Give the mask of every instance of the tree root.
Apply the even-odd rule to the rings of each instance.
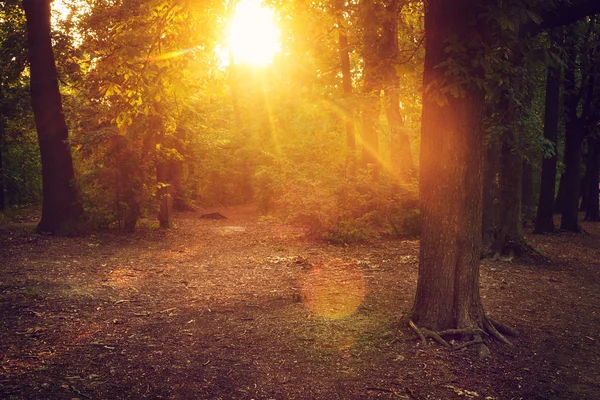
[[[508,345],[512,345],[512,343],[501,333],[497,330],[493,323],[491,319],[489,319],[486,317],[483,321],[484,328],[488,334],[495,338],[496,339]]]
[[[428,346],[427,338],[430,338],[448,349],[457,350],[466,348],[472,346],[477,346],[479,356],[483,358],[490,355],[490,349],[484,344],[483,336],[489,336],[506,344],[513,345],[504,335],[514,336],[518,336],[518,332],[513,328],[505,324],[497,322],[486,316],[483,320],[483,330],[479,328],[473,327],[458,329],[450,329],[437,332],[429,330],[425,328],[420,328],[411,320],[408,321],[409,325],[417,335],[424,347]],[[442,336],[460,336],[472,339],[455,345],[450,345]]]

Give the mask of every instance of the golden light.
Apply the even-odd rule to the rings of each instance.
[[[303,301],[306,307],[314,313],[322,317],[333,319],[339,319],[347,316],[355,312],[362,302],[365,295],[365,284],[363,274],[360,268],[354,264],[342,263],[332,263],[321,266],[315,267],[304,277],[301,287],[301,293]]]
[[[242,0],[237,4],[235,14],[230,24],[229,39],[229,45],[233,55],[235,63],[247,63],[259,66],[264,66],[270,63],[275,55],[280,49],[279,37],[280,33],[275,23],[274,14],[274,10],[263,5],[261,0]]]

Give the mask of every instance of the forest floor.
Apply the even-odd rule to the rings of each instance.
[[[248,207],[214,209],[228,217],[223,220],[200,219],[200,213],[178,213],[173,230],[159,230],[153,221],[146,221],[133,236],[111,230],[70,238],[33,235],[33,222],[0,226],[0,399],[519,399],[600,399],[600,224],[582,224],[587,233],[528,236],[529,242],[551,260],[544,264],[485,260],[481,267],[481,294],[489,315],[520,330],[512,346],[488,340],[492,356],[480,359],[473,348],[451,351],[433,343],[425,347],[399,321],[411,306],[416,287],[419,241],[382,238],[361,245],[337,246],[306,239],[299,228],[263,218]]]

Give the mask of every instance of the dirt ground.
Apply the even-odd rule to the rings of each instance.
[[[0,399],[512,399],[600,399],[600,224],[581,224],[588,233],[529,236],[529,241],[552,261],[543,265],[501,261],[483,261],[480,287],[486,309],[494,318],[516,327],[520,333],[511,346],[489,340],[492,357],[479,360],[473,348],[450,351],[432,343],[425,348],[409,330],[400,327],[401,316],[410,309],[416,286],[419,241],[383,238],[361,245],[335,246],[306,239],[299,228],[262,218],[249,207],[216,209],[228,218],[221,220],[200,219],[200,213],[177,214],[173,230],[157,230],[156,222],[146,221],[134,236],[110,230],[69,239],[33,235],[31,223],[0,227]]]

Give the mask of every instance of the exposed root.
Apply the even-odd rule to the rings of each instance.
[[[495,327],[497,331],[505,335],[514,336],[516,337],[520,335],[519,334],[517,330],[512,327],[508,325],[494,320],[490,318],[487,318],[490,323]]]
[[[421,329],[421,330],[426,338],[427,337],[431,338],[443,346],[447,348],[451,348],[451,345],[445,340],[437,333],[436,332],[425,329]]]
[[[479,334],[487,335],[487,333],[482,330],[478,328],[464,328],[462,329],[450,329],[437,332],[440,336],[454,336],[458,335],[463,336],[473,336]]]
[[[483,340],[480,335],[475,335],[473,340],[465,342],[462,343],[454,346],[453,349],[456,350],[464,348],[475,345],[482,344],[483,342]]]
[[[503,334],[498,331],[491,321],[487,317],[483,319],[484,328],[488,333],[490,335],[500,341],[508,345],[512,345],[512,344]]]
[[[412,320],[409,320],[409,326],[416,332],[420,339],[424,347],[427,347],[427,342],[425,337],[422,331],[416,325]]]
[[[451,348],[451,345],[445,340],[437,333],[433,331],[424,328],[420,328],[411,320],[409,320],[409,326],[416,332],[420,339],[424,347],[428,346],[426,338],[430,338],[434,340],[443,346],[447,348]]]
[[[497,322],[487,317],[483,318],[483,330],[475,327],[456,329],[450,329],[437,332],[429,330],[425,328],[420,328],[411,320],[408,321],[409,325],[416,333],[425,348],[428,346],[427,338],[431,338],[443,346],[450,349],[457,350],[472,346],[477,346],[478,353],[481,358],[489,356],[491,353],[489,349],[485,344],[483,338],[485,336],[489,336],[509,345],[513,345],[504,335],[518,336],[518,332],[513,328],[505,324]],[[472,339],[455,345],[451,345],[441,336],[460,336]]]

